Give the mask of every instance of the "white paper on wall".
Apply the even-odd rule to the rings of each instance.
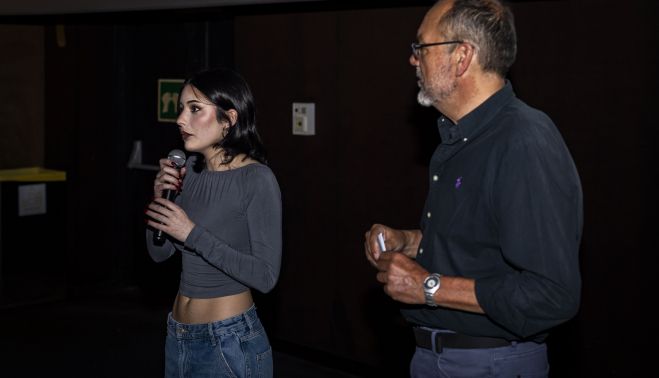
[[[20,185],[18,188],[18,216],[24,216],[46,214],[47,210],[46,197],[46,184],[42,183],[40,184]]]

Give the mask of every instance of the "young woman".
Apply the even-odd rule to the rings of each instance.
[[[154,182],[154,199],[147,209],[147,244],[150,255],[158,263],[180,252],[182,259],[182,271],[178,292],[168,319],[166,354],[166,377],[272,377],[272,353],[268,339],[257,315],[250,289],[255,289],[265,293],[272,289],[278,279],[281,255],[281,201],[279,187],[271,170],[267,167],[263,147],[256,129],[253,96],[244,78],[227,68],[197,73],[185,82],[179,100],[180,113],[177,122],[186,150],[192,154],[180,171],[167,159],[160,160],[160,170]],[[160,229],[168,236],[162,245],[154,244],[153,233]],[[180,191],[174,202],[162,198],[165,190]]]

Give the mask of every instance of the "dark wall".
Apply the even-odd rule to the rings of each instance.
[[[3,24],[0,22],[0,84],[0,126],[4,134],[0,138],[0,169],[6,169],[43,166],[44,162],[44,44],[43,36],[44,30],[42,25]]]
[[[122,193],[116,190],[116,186],[125,176],[118,168],[116,158],[125,135],[124,128],[116,128],[114,84],[116,76],[115,63],[112,58],[114,43],[112,29],[102,26],[78,26],[66,28],[66,43],[58,48],[55,27],[47,28],[45,41],[46,59],[46,101],[45,105],[46,167],[65,170],[67,174],[67,234],[62,236],[60,255],[67,258],[67,280],[70,285],[91,287],[100,282],[109,282],[118,267],[115,263],[119,255],[117,246],[127,242],[126,233],[117,232],[121,224],[118,206],[108,206],[114,199],[121,200]]]
[[[144,251],[142,210],[149,199],[154,172],[126,168],[133,140],[144,141],[144,163],[151,164],[181,142],[173,125],[156,122],[156,78],[184,76],[201,68],[221,65],[234,66],[247,77],[257,98],[258,123],[282,190],[284,206],[284,258],[280,282],[272,293],[256,297],[272,342],[281,347],[300,347],[364,366],[403,377],[412,347],[409,333],[397,310],[399,306],[385,296],[362,252],[363,234],[374,221],[402,228],[416,228],[427,185],[427,161],[439,138],[434,125],[435,111],[417,106],[415,73],[408,63],[409,48],[426,7],[370,8],[364,5],[350,9],[315,5],[302,8],[260,7],[218,11],[76,17],[45,21],[45,166],[67,171],[67,231],[60,252],[68,260],[68,286],[72,294],[132,284],[143,289],[149,300],[169,302],[175,294],[179,267],[176,261],[154,265]],[[637,0],[611,6],[612,2],[581,0],[577,1],[527,1],[514,3],[519,37],[519,57],[509,76],[519,97],[553,117],[572,152],[581,175],[585,197],[585,224],[581,255],[584,285],[581,311],[575,319],[556,329],[549,340],[554,376],[643,376],[650,356],[652,335],[657,327],[645,305],[654,295],[654,269],[657,265],[654,216],[658,205],[654,197],[656,127],[652,111],[657,100],[655,3]],[[291,135],[291,102],[315,102],[317,135],[309,137]],[[66,47],[56,45],[55,24],[65,25]]]
[[[157,122],[157,78],[184,78],[191,73],[212,65],[231,65],[233,59],[231,22],[219,16],[211,22],[186,13],[178,15],[146,13],[138,15],[102,15],[61,19],[66,45],[57,45],[55,23],[46,27],[46,130],[46,161],[49,168],[66,170],[69,202],[67,244],[66,253],[70,262],[67,275],[71,291],[84,293],[101,288],[131,284],[143,285],[151,294],[171,299],[176,292],[179,264],[174,261],[156,267],[145,253],[143,210],[150,199],[155,172],[126,168],[134,140],[143,141],[143,163],[157,166],[157,160],[173,148],[180,148],[180,136],[174,124]]]
[[[426,188],[426,160],[437,140],[432,124],[433,115],[414,106],[416,86],[413,69],[408,65],[409,44],[415,37],[417,24],[425,10],[421,8],[341,11],[245,16],[235,18],[236,46],[255,46],[248,49],[236,49],[236,66],[251,82],[258,104],[260,130],[269,149],[272,165],[282,189],[284,205],[284,258],[281,278],[274,296],[275,313],[270,316],[272,335],[277,338],[367,363],[373,366],[401,368],[396,362],[407,360],[410,344],[394,304],[386,298],[363,254],[363,235],[373,222],[382,222],[404,228],[416,228]],[[291,131],[291,106],[293,102],[314,102],[316,106],[316,136],[294,136]],[[267,33],[268,44],[260,43]]]

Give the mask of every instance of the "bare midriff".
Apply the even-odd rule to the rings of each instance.
[[[213,298],[191,298],[178,293],[173,306],[172,315],[177,322],[188,324],[202,324],[224,320],[240,314],[249,309],[253,305],[253,301],[250,290],[238,294]]]

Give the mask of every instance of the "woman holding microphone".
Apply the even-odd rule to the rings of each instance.
[[[180,253],[182,263],[179,290],[168,318],[168,330],[166,342],[166,377],[272,377],[272,351],[266,334],[258,317],[251,293],[252,288],[265,293],[271,291],[278,279],[281,257],[281,201],[279,187],[274,175],[267,165],[264,149],[256,129],[253,96],[245,80],[235,72],[227,69],[217,69],[199,73],[186,80],[179,99],[179,115],[177,122],[186,149],[191,155],[180,170],[168,159],[160,159],[160,170],[154,182],[154,199],[147,209],[147,246],[151,257],[158,263]],[[162,196],[167,189],[180,192],[173,203]],[[154,241],[154,234],[159,230],[166,234],[163,244]]]

